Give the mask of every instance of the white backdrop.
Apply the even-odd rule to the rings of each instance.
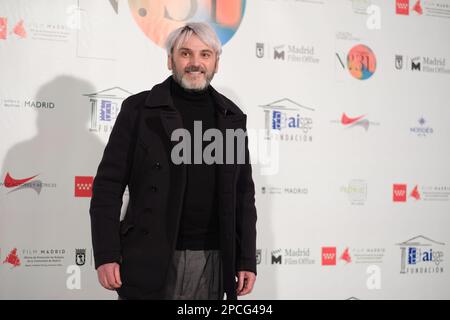
[[[450,275],[447,271],[450,239],[450,154],[448,144],[450,136],[450,106],[448,96],[450,85],[450,0],[168,0],[164,1],[110,0],[0,0],[0,299],[116,299],[116,294],[100,288],[93,265],[89,215],[90,187],[106,142],[122,101],[128,96],[149,88],[167,78],[166,53],[160,46],[167,32],[189,20],[209,21],[219,31],[224,48],[214,86],[238,104],[248,115],[248,128],[265,130],[271,140],[251,139],[258,217],[258,275],[255,289],[248,299],[450,299]],[[258,154],[270,141],[278,141],[278,154],[273,153],[270,175]]]

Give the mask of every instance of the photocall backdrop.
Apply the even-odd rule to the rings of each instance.
[[[258,275],[254,291],[247,299],[450,299],[450,281],[448,261],[450,241],[450,124],[450,0],[174,0],[170,1],[104,0],[0,0],[0,299],[117,299],[116,293],[101,288],[94,268],[90,229],[89,207],[93,177],[123,100],[164,80],[170,74],[163,45],[167,33],[188,21],[206,21],[215,28],[223,44],[223,53],[213,86],[240,106],[247,115],[258,213],[257,246]]]

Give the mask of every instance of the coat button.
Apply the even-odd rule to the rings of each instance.
[[[149,234],[149,233],[148,229],[142,228],[141,230],[142,234],[144,234],[146,236],[150,235]]]
[[[160,170],[162,166],[161,166],[160,162],[156,162],[153,166],[154,169],[156,170]]]
[[[157,192],[157,187],[155,186],[151,186],[150,189],[151,192]]]

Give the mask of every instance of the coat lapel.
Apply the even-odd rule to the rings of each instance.
[[[181,116],[177,110],[169,107],[170,108],[165,108],[161,111],[160,115],[162,124],[169,139],[170,140],[171,140],[171,136],[174,130],[181,128],[183,128],[183,125]],[[176,142],[172,141],[172,145]]]
[[[173,101],[171,97],[170,90],[170,76],[165,81],[153,87],[148,96],[145,103],[145,108],[156,109],[160,109],[160,116],[162,125],[169,140],[171,140],[171,136],[173,131],[183,127],[181,116],[174,106]]]

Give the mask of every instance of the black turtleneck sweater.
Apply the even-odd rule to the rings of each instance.
[[[216,168],[215,164],[209,165],[204,162],[202,153],[200,164],[194,164],[194,121],[201,121],[202,125],[202,138],[204,132],[208,129],[216,127],[215,112],[214,104],[210,93],[208,89],[201,92],[185,91],[172,77],[171,86],[171,93],[175,108],[180,112],[183,122],[184,128],[188,130],[191,136],[191,155],[190,164],[187,164],[187,181],[179,230],[177,245],[177,249],[204,250],[219,249],[219,229],[216,196]],[[211,141],[202,142],[202,152]]]

